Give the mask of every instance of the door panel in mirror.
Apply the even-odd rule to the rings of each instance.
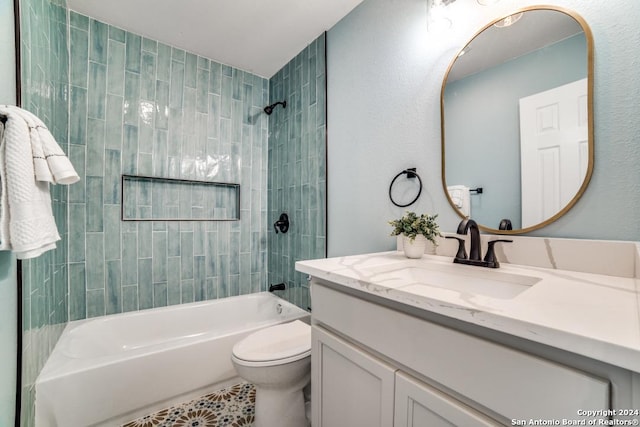
[[[442,112],[442,159],[443,187],[451,204],[460,216],[465,216],[452,200],[447,191],[447,186],[462,185],[470,188],[483,187],[483,194],[470,194],[470,215],[487,231],[515,234],[540,228],[560,217],[574,205],[588,184],[593,169],[593,79],[592,38],[589,28],[582,19],[565,10],[545,6],[525,9],[521,18],[513,26],[498,28],[490,23],[470,41],[452,63],[443,83],[441,100]],[[586,156],[584,174],[555,209],[535,223],[522,223],[522,192],[519,103],[520,99],[586,78],[587,95],[575,109],[585,107]],[[499,221],[509,218],[514,227],[512,231],[498,230]],[[543,186],[545,176],[539,178]]]

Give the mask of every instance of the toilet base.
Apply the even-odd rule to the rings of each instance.
[[[310,425],[306,415],[304,397],[302,390],[300,388],[287,390],[278,390],[261,388],[256,385],[255,419],[253,427],[307,427]]]

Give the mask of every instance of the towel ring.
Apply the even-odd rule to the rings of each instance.
[[[423,186],[422,181],[420,177],[416,172],[416,168],[409,168],[402,171],[395,176],[391,182],[389,189],[389,197],[391,201],[395,206],[402,207],[407,207],[411,205],[417,201],[421,194]],[[400,204],[395,201],[392,196],[392,189],[395,182],[400,176],[406,174],[408,179],[418,178],[419,184],[419,189],[417,194],[414,199],[410,202],[406,204]]]

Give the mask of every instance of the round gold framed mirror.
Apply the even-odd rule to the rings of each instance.
[[[480,30],[452,61],[445,76],[441,90],[442,174],[443,189],[451,205],[461,217],[472,217],[485,231],[503,234],[525,233],[546,226],[564,215],[579,199],[587,187],[593,171],[594,157],[593,116],[593,36],[586,22],[578,15],[565,9],[548,6],[535,6],[517,10],[512,14],[493,21]]]

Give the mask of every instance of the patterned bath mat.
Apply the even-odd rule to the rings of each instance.
[[[122,425],[122,427],[248,427],[252,425],[254,420],[255,396],[255,387],[248,383],[241,383],[201,397],[186,403],[174,406],[140,418]]]

